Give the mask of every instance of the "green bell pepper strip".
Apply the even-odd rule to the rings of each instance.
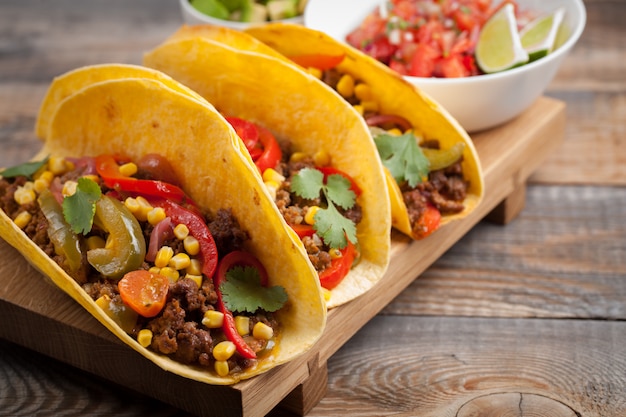
[[[133,270],[139,269],[144,261],[146,250],[145,238],[136,217],[119,201],[106,195],[96,202],[96,209],[93,223],[108,233],[105,248],[90,249],[87,253],[87,260],[97,271],[108,277],[115,279],[120,278],[126,273]]]
[[[56,199],[51,191],[47,189],[42,191],[38,198],[38,203],[44,215],[48,221],[47,233],[54,246],[56,254],[65,256],[68,266],[72,272],[76,272],[81,268],[83,257],[80,240],[77,234],[72,231],[70,226],[65,220],[62,207]]]

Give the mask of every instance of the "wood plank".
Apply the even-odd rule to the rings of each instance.
[[[624,322],[572,320],[450,317],[377,316],[329,360],[329,388],[327,394],[307,417],[319,417],[332,415],[454,417],[463,415],[488,416],[520,415],[605,417],[626,415],[626,326]],[[488,407],[474,414],[469,413],[477,403]],[[520,408],[511,410],[511,399],[512,394]],[[537,404],[541,404],[544,410],[531,412]],[[504,403],[495,400],[504,398]]]
[[[0,324],[0,336],[161,400],[198,415],[262,416],[267,413],[310,377],[315,378],[309,385],[318,389],[320,376],[325,378],[325,371],[318,371],[353,335],[487,214],[526,180],[532,171],[561,140],[564,116],[564,103],[549,99],[541,99],[517,121],[496,131],[491,131],[474,137],[485,172],[486,195],[481,205],[466,219],[452,224],[422,241],[411,241],[405,237],[394,234],[392,261],[387,274],[376,287],[358,299],[330,312],[326,329],[319,343],[303,356],[272,371],[231,387],[209,386],[163,372],[131,349],[124,346],[72,300],[50,285],[5,243],[0,241],[0,251],[7,260],[0,268],[0,314],[10,319]],[[319,399],[320,395],[300,395],[303,403],[299,409],[304,412],[311,407],[310,399]],[[107,353],[114,361],[94,361]],[[26,276],[31,280],[28,287],[19,284]],[[42,334],[64,335],[60,337],[41,337]],[[530,120],[535,121],[532,129],[525,128]],[[293,409],[297,408],[292,401],[285,404]]]
[[[489,223],[473,229],[383,310],[383,314],[398,315],[422,315],[561,318],[626,320],[626,257],[626,214],[624,207],[626,187],[572,186],[566,187],[528,186],[526,209],[516,219],[505,227]]]

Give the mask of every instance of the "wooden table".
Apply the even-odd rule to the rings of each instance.
[[[505,226],[485,221],[478,223],[352,337],[327,359],[328,378],[307,416],[486,416],[491,415],[626,416],[626,204],[626,79],[623,74],[626,2],[587,1],[588,27],[538,106],[566,103],[566,123],[563,144],[529,173],[521,168],[523,179],[532,172],[524,199],[506,200],[518,207],[525,202],[524,210]],[[40,146],[32,131],[39,104],[52,77],[82,65],[106,62],[140,63],[142,51],[152,48],[182,23],[175,0],[112,1],[22,0],[0,3],[0,142],[0,167],[29,158]],[[0,339],[0,416],[65,415],[179,416],[188,414],[179,409],[9,341]],[[281,407],[269,412],[273,416],[293,415]],[[6,316],[0,318],[0,330],[12,328]]]

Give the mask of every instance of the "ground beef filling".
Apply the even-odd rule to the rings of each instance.
[[[212,280],[204,277],[200,289],[193,279],[181,278],[170,285],[167,301],[163,310],[154,318],[139,317],[135,326],[130,334],[135,337],[142,328],[150,329],[153,334],[150,348],[156,352],[167,355],[184,364],[212,367],[214,362],[212,351],[214,345],[226,339],[221,329],[208,329],[201,324],[204,313],[208,310],[214,310],[217,297]],[[23,230],[42,250],[69,273],[64,256],[56,254],[47,232],[48,222],[36,203],[21,205],[14,200],[14,191],[28,180],[24,176],[11,179],[0,178],[0,208],[13,220],[20,212],[27,210],[33,217]],[[242,230],[230,210],[219,210],[213,218],[206,216],[208,226],[216,242],[220,256],[234,250],[241,249],[244,242],[249,238],[246,232]],[[107,279],[91,268],[85,260],[86,267],[79,275],[75,274],[71,275],[94,301],[105,295],[115,304],[122,305],[116,281]],[[270,313],[261,312],[250,317],[250,333],[257,322],[261,321],[274,329],[278,329],[278,323]],[[254,361],[234,355],[228,360],[231,373],[241,371],[253,365]],[[259,352],[271,346],[273,342],[255,339],[251,337],[246,340],[254,351]],[[174,238],[163,243],[173,248],[175,254],[183,251],[182,241]],[[140,222],[148,245],[152,225],[146,222]],[[144,261],[144,268],[149,269],[151,265]]]
[[[322,206],[326,203],[319,198],[311,200],[304,199],[294,193],[291,192],[291,182],[293,177],[301,170],[305,168],[314,168],[315,165],[312,158],[308,157],[298,162],[281,162],[275,169],[286,178],[277,191],[275,200],[279,210],[289,225],[299,225],[305,223],[304,219],[309,208],[313,206]],[[306,236],[301,239],[311,262],[318,273],[320,273],[330,266],[332,260],[329,250],[332,249],[325,244],[316,233],[312,236]],[[353,207],[347,210],[337,207],[343,216],[349,219],[358,225],[362,218],[362,208],[357,202]],[[283,155],[289,155],[290,153],[288,148],[283,149]]]
[[[443,214],[452,214],[461,212],[464,208],[463,202],[466,197],[469,184],[463,176],[461,161],[458,162],[444,169],[430,172],[428,181],[418,184],[415,188],[411,188],[406,184],[400,184],[404,202],[407,206],[410,223],[414,231],[418,234],[420,226],[419,221],[425,211],[428,204],[432,204]],[[322,79],[326,84],[336,90],[339,82],[343,74],[334,68],[323,72]],[[439,148],[439,142],[435,140],[429,140],[419,145],[423,147]],[[352,105],[358,104],[360,100],[355,95],[344,98]],[[367,118],[376,115],[376,113],[366,111],[363,117]],[[393,125],[381,126],[387,130],[401,127]]]

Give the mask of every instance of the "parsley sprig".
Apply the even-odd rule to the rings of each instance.
[[[92,180],[81,176],[78,180],[76,192],[74,194],[63,199],[63,212],[65,219],[71,226],[74,233],[79,233],[86,234],[90,232],[93,225],[93,220],[95,215],[96,203],[101,197],[102,193],[98,184]]]
[[[424,154],[418,143],[413,133],[406,133],[400,136],[395,136],[384,133],[373,137],[383,164],[390,172],[396,181],[400,183],[407,181],[410,187],[414,187],[425,180],[429,174],[430,168],[430,163],[428,159]]]
[[[284,288],[280,286],[265,287],[261,285],[260,275],[257,269],[253,267],[247,267],[237,266],[230,269],[226,274],[226,279],[220,286],[220,290],[224,301],[229,310],[233,311],[254,313],[260,309],[270,312],[278,311],[287,302],[288,296]]]
[[[318,170],[310,168],[303,168],[292,179],[291,188],[294,193],[305,199],[314,199],[323,196],[327,204],[327,208],[320,208],[314,216],[315,223],[313,227],[325,243],[331,247],[342,249],[347,246],[347,240],[356,244],[356,226],[353,221],[343,216],[336,206],[348,210],[354,206],[356,199],[356,195],[350,188],[351,184],[349,180],[338,174],[329,175],[324,184],[324,174]]]

